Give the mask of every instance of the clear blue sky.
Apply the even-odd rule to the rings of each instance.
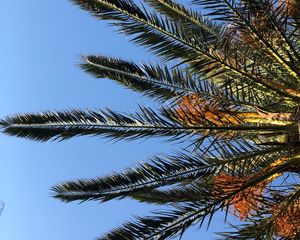
[[[145,50],[129,43],[129,38],[117,34],[115,30],[103,22],[97,20],[71,4],[68,0],[53,1],[43,0],[20,0],[8,1],[0,0],[0,77],[1,81],[0,112],[1,117],[16,113],[37,112],[44,110],[57,110],[74,108],[91,109],[109,107],[115,110],[127,111],[137,108],[138,103],[151,104],[150,100],[123,88],[108,80],[96,80],[82,72],[76,65],[81,54],[101,54],[137,60],[157,60]],[[144,215],[157,208],[127,200],[117,201],[101,204],[94,202],[65,204],[50,197],[50,187],[63,181],[79,178],[91,178],[123,169],[160,152],[170,152],[178,147],[161,139],[143,141],[111,143],[98,137],[83,137],[64,142],[39,143],[0,135],[1,168],[0,179],[0,198],[7,204],[0,220],[0,240],[65,240],[70,239],[75,240],[92,239],[136,215]],[[212,239],[215,235],[193,229],[183,238],[189,240],[204,239]],[[213,222],[219,230],[224,229],[222,221]],[[215,219],[221,219],[220,215]],[[212,231],[217,228],[213,226]]]

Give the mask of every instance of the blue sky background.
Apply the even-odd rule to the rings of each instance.
[[[99,54],[122,57],[126,59],[153,61],[158,61],[146,50],[129,43],[129,38],[117,34],[115,29],[109,27],[107,23],[95,19],[85,12],[74,6],[67,0],[54,1],[40,0],[18,0],[8,1],[0,0],[0,77],[1,81],[0,112],[1,117],[16,113],[37,112],[44,110],[58,110],[75,108],[90,109],[102,108],[106,106],[116,110],[129,111],[137,108],[138,103],[151,104],[149,100],[108,80],[94,79],[84,73],[76,66],[81,54]],[[133,165],[156,153],[167,152],[178,149],[177,146],[161,139],[142,141],[112,143],[99,137],[82,137],[63,142],[40,143],[0,135],[1,166],[0,181],[0,198],[7,204],[0,219],[0,240],[38,240],[61,240],[70,239],[75,240],[94,239],[101,234],[129,219],[134,215],[144,215],[157,208],[128,200],[117,201],[101,204],[95,202],[66,204],[51,198],[50,187],[63,181],[79,178],[91,178],[120,170]],[[203,239],[212,239],[216,236],[204,230],[199,231],[192,229],[183,238],[188,240]],[[221,216],[217,215],[210,232],[216,229],[224,230]]]

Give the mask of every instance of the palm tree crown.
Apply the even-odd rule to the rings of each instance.
[[[143,0],[148,6],[129,0],[73,0],[73,2],[99,19],[107,20],[124,34],[131,35],[134,43],[145,46],[164,59],[166,64],[143,64],[102,56],[83,56],[81,65],[82,69],[97,78],[109,78],[128,88],[141,92],[159,102],[161,107],[157,109],[142,106],[135,113],[118,113],[111,110],[87,111],[78,110],[17,115],[2,119],[1,124],[4,133],[40,141],[55,139],[63,140],[82,135],[99,135],[115,139],[134,139],[152,136],[165,136],[187,144],[187,150],[173,155],[158,156],[124,172],[89,180],[76,180],[53,187],[55,197],[64,201],[87,200],[105,201],[127,197],[143,202],[168,205],[172,206],[171,210],[158,212],[151,216],[138,218],[104,235],[98,239],[164,239],[181,236],[188,227],[211,219],[215,213],[222,210],[232,213],[245,222],[230,232],[219,234],[227,239],[300,239],[300,141],[299,137],[300,115],[300,18],[299,0],[193,0],[193,8],[171,0]],[[205,9],[205,16],[201,15],[198,10],[199,6]]]

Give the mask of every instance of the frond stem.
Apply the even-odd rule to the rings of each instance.
[[[73,124],[61,122],[62,123],[57,123],[35,124],[10,124],[9,127],[12,128],[38,128],[44,129],[51,128],[59,128],[63,127],[67,128],[78,127],[90,127],[88,128],[98,127],[106,129],[117,128],[145,129],[168,130],[185,131],[190,130],[194,131],[201,130],[223,130],[244,131],[253,130],[253,131],[257,130],[274,131],[281,131],[288,130],[293,124],[284,126],[282,125],[269,126],[271,125],[265,126],[165,126],[160,125],[155,126],[147,125],[131,124],[117,125],[111,124],[113,125],[103,124],[97,124],[85,123],[87,124],[79,123],[73,123]]]

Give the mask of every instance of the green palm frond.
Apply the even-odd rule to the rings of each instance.
[[[162,101],[180,97],[193,93],[200,92],[200,87],[197,79],[191,76],[188,72],[184,73],[179,69],[174,68],[170,70],[165,66],[141,64],[140,65],[127,61],[119,59],[99,56],[88,56],[83,58],[83,62],[80,67],[97,78],[109,78],[114,80],[128,88],[141,92],[146,95]]]
[[[146,203],[164,205],[169,204],[173,205],[175,203],[194,202],[199,200],[203,196],[207,196],[205,195],[211,194],[211,191],[207,190],[207,185],[208,187],[209,183],[208,179],[204,179],[206,180],[206,188],[201,187],[195,184],[191,186],[187,187],[180,187],[172,189],[164,190],[158,190],[156,189],[143,192],[138,192],[130,195],[130,197],[141,202],[145,202]],[[199,184],[198,181],[197,184]]]
[[[140,111],[132,114],[122,114],[109,110],[89,111],[73,110],[61,112],[47,112],[35,114],[27,114],[8,117],[0,122],[4,132],[9,135],[21,137],[39,141],[47,141],[51,139],[58,139],[63,140],[71,138],[75,136],[94,135],[101,135],[115,140],[126,139],[135,139],[143,137],[156,136],[168,136],[176,139],[191,136],[198,134],[205,130],[209,131],[209,135],[214,135],[225,131],[242,132],[246,133],[250,131],[264,130],[268,132],[285,131],[294,126],[287,125],[281,126],[265,124],[239,125],[217,126],[208,122],[204,125],[200,124],[190,126],[182,123],[175,110],[167,109],[163,109],[160,114],[149,108],[145,108],[141,107]]]
[[[84,9],[89,11],[98,18],[112,21],[112,24],[117,26],[123,34],[134,35],[133,41],[140,45],[144,45],[148,47],[156,53],[168,59],[183,59],[187,60],[187,55],[189,59],[197,56],[197,51],[195,50],[191,41],[191,37],[183,36],[180,30],[180,25],[176,25],[176,23],[171,21],[156,14],[140,8],[132,1],[122,0],[93,0],[89,1],[79,0],[72,0],[77,4]]]
[[[165,186],[180,183],[189,183],[201,178],[208,178],[221,172],[227,172],[233,175],[252,174],[268,166],[282,156],[286,155],[287,148],[283,147],[270,147],[272,148],[251,149],[245,149],[244,152],[238,151],[227,152],[227,157],[223,151],[221,160],[217,156],[204,158],[202,152],[196,153],[196,156],[189,156],[185,154],[180,154],[173,156],[167,156],[161,157],[157,156],[150,162],[142,163],[135,168],[131,168],[123,172],[114,174],[96,179],[86,180],[81,180],[66,182],[52,188],[55,193],[55,197],[67,202],[78,200],[92,200],[107,201],[116,198],[123,198],[127,196],[132,196],[139,199],[151,199],[149,194],[154,198],[151,190]],[[164,195],[169,193],[160,193]]]
[[[238,105],[247,106],[257,107],[264,110],[277,112],[280,111],[288,112],[293,111],[297,105],[297,103],[292,102],[285,99],[280,96],[278,96],[272,91],[264,91],[267,90],[263,87],[258,86],[254,88],[253,84],[246,79],[236,79],[232,78],[223,85],[225,90],[224,93],[224,98],[234,102]]]
[[[207,212],[212,213],[217,210],[212,207],[203,208],[199,210],[201,202],[189,204],[170,210],[162,212],[158,212],[154,215],[147,217],[141,217],[137,218],[135,222],[131,222],[125,223],[122,227],[114,229],[113,231],[106,234],[98,238],[98,240],[110,240],[141,239],[153,240],[156,239],[165,239],[177,236],[182,235],[187,228],[193,225],[197,222],[199,222],[200,217],[204,218],[208,216]],[[206,199],[205,203],[208,203],[209,199]]]
[[[235,240],[252,239],[267,239],[274,240],[278,239],[277,237],[273,237],[274,235],[274,229],[273,224],[271,218],[266,218],[262,219],[258,218],[249,223],[245,223],[238,226],[234,226],[232,225],[233,230],[231,231],[219,233],[217,234],[222,237],[221,239]]]
[[[199,32],[200,35],[207,41],[213,41],[220,40],[225,36],[226,30],[219,25],[214,23],[210,20],[205,18],[196,11],[187,8],[183,5],[178,2],[171,0],[144,0],[144,2],[147,2],[150,6],[154,7],[157,11],[167,16],[175,21],[179,21],[188,28],[192,28]]]
[[[1,124],[6,134],[18,136],[40,141],[46,141],[52,139],[59,139],[61,140],[68,139],[75,136],[90,135],[101,135],[115,139],[135,139],[140,137],[159,136],[175,136],[187,133],[186,131],[192,131],[187,128],[177,125],[158,115],[151,109],[146,109],[144,107],[140,113],[126,115],[114,112],[108,109],[104,111],[86,111],[74,110],[62,112],[48,112],[37,114],[29,114],[13,116],[1,121]]]
[[[161,157],[157,156],[150,162],[142,163],[135,168],[131,168],[121,173],[117,173],[104,177],[92,180],[80,180],[72,182],[67,182],[53,188],[56,197],[65,201],[84,200],[92,199],[106,201],[115,198],[121,198],[135,193],[141,191],[146,191],[166,185],[171,185],[179,181],[192,180],[213,171],[201,158],[200,156],[193,158],[183,154],[180,154],[176,156],[169,156]]]
[[[89,56],[83,57],[83,61],[80,65],[83,70],[98,78],[109,78],[114,80],[126,87],[141,92],[146,95],[162,101],[181,97],[195,93],[201,93],[202,96],[208,96],[218,98],[224,97],[224,101],[229,101],[236,102],[237,105],[244,105],[259,106],[263,109],[263,106],[268,106],[275,102],[279,102],[279,99],[271,93],[267,96],[259,96],[252,86],[247,85],[247,88],[240,85],[234,88],[233,83],[227,83],[225,94],[223,94],[212,84],[204,80],[201,80],[191,74],[187,71],[183,72],[182,69],[173,68],[170,70],[165,66],[141,64],[139,65],[135,63],[119,59],[100,56]],[[243,99],[238,98],[243,97]]]

